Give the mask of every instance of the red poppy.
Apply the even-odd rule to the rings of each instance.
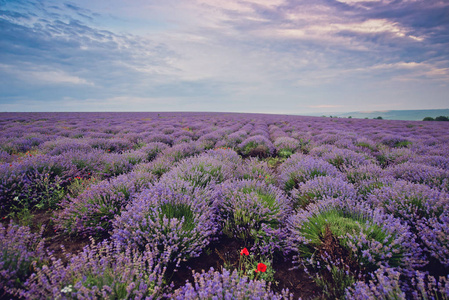
[[[266,272],[267,266],[265,264],[261,263],[260,262],[257,266],[257,271],[260,272],[258,271],[262,272]]]
[[[243,248],[240,253],[240,255],[244,255],[248,256],[249,254],[249,250],[248,252],[247,248]]]

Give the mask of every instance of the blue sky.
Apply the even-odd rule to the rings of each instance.
[[[449,108],[449,2],[429,0],[313,0],[167,0],[161,1],[137,0],[23,1],[19,0],[9,1],[0,0],[0,111],[215,111],[305,114],[327,112]]]

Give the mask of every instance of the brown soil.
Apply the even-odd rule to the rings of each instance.
[[[45,226],[43,236],[45,239],[45,246],[48,251],[52,252],[55,257],[64,261],[66,261],[66,256],[65,258],[64,252],[61,246],[63,246],[66,252],[75,254],[80,252],[85,246],[91,243],[89,237],[72,237],[65,234],[61,232],[56,231],[53,225],[52,219],[53,211],[36,211],[33,216],[33,222],[31,228],[36,231],[39,231],[41,226]]]
[[[240,241],[226,237],[221,237],[219,240],[211,244],[199,257],[191,259],[181,265],[178,271],[174,273],[171,279],[175,289],[180,287],[186,283],[186,281],[193,282],[193,272],[197,272],[201,273],[204,269],[205,273],[212,267],[216,270],[220,270],[225,267],[233,269],[238,267],[239,256],[240,250],[244,248],[245,244]],[[293,294],[293,299],[297,299],[300,297],[303,299],[321,299],[320,290],[306,272],[302,268],[293,270],[292,256],[285,259],[278,259],[273,262],[273,267],[275,271],[275,282],[271,286],[273,291],[278,292],[288,288],[289,292]]]

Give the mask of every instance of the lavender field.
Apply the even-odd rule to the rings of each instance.
[[[11,299],[299,299],[449,299],[449,122],[401,121],[229,113],[0,113],[0,298]]]

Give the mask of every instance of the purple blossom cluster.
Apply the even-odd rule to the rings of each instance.
[[[316,158],[298,153],[289,158],[279,167],[278,174],[279,174],[278,179],[279,184],[286,192],[290,192],[292,189],[297,188],[300,183],[305,182],[316,177],[323,176],[343,177],[343,175],[336,167],[325,161],[319,158]]]
[[[389,167],[386,171],[387,173],[397,179],[405,180],[413,183],[424,184],[430,186],[430,187],[448,191],[449,189],[449,171],[436,167],[415,163],[404,163]]]
[[[282,136],[275,139],[274,144],[276,151],[280,157],[288,157],[298,150],[301,146],[300,142],[297,140],[293,138],[286,136]]]
[[[345,298],[353,300],[388,299],[396,299],[401,300],[412,299],[416,300],[427,299],[449,299],[449,276],[436,278],[419,271],[414,274],[410,286],[404,286],[404,282],[401,279],[401,273],[394,269],[382,267],[374,272],[372,278],[367,282],[363,281],[359,281],[347,289]]]
[[[301,183],[300,183],[297,189],[295,187],[291,192],[291,197],[294,201],[294,206],[304,207],[313,202],[321,200],[325,198],[338,198],[357,199],[357,194],[356,190],[353,185],[339,177],[335,178],[330,176],[320,176]]]
[[[119,153],[108,153],[101,150],[96,150],[85,153],[78,150],[73,150],[65,153],[61,155],[65,161],[70,162],[75,166],[79,174],[84,177],[91,176],[102,178],[110,178],[131,171],[133,165],[131,162],[145,161],[144,154],[136,155],[137,161],[132,158],[133,154],[127,153],[117,154]]]
[[[329,292],[328,296],[336,297],[341,295],[345,288],[350,287],[355,280],[369,280],[371,273],[382,267],[392,268],[409,277],[415,268],[423,267],[424,263],[421,250],[408,226],[399,219],[378,209],[372,209],[363,203],[340,198],[338,199],[327,199],[311,204],[288,218],[287,225],[289,232],[287,238],[287,249],[295,253],[294,261],[298,266],[302,266],[317,273],[318,282]],[[340,284],[340,291],[337,290]]]
[[[248,138],[238,145],[238,147],[241,153],[246,156],[253,156],[266,157],[270,156],[275,152],[275,148],[271,141],[270,141],[268,137],[258,134],[260,135],[255,135]]]
[[[126,207],[113,221],[112,239],[123,245],[127,245],[142,251],[148,246],[152,252],[162,255],[168,251],[171,253],[170,260],[178,267],[180,262],[199,255],[209,243],[211,238],[217,230],[213,209],[209,202],[199,194],[190,195],[186,193],[177,192],[162,185],[157,185],[145,190]]]
[[[140,252],[128,247],[124,248],[113,242],[106,241],[97,245],[93,243],[85,247],[82,252],[76,255],[67,254],[68,263],[65,265],[61,260],[51,256],[51,263],[40,266],[34,265],[37,270],[30,277],[25,284],[26,288],[19,293],[25,299],[154,299],[159,297],[164,293],[163,282],[168,256],[155,255],[151,250]]]
[[[215,205],[218,211],[218,222],[223,233],[231,237],[237,238],[249,242],[259,242],[258,246],[266,252],[279,248],[279,244],[285,233],[283,229],[285,221],[291,210],[290,201],[285,196],[281,190],[272,185],[256,180],[244,180],[240,181],[229,181],[225,182],[216,188],[216,196]]]
[[[216,271],[212,268],[207,272],[197,273],[193,273],[194,283],[189,282],[184,286],[174,291],[168,298],[179,300],[214,299],[271,299],[269,300],[293,299],[292,295],[286,290],[284,290],[280,293],[273,293],[270,289],[270,285],[264,281],[250,280],[246,277],[240,277],[235,269],[232,273],[226,269],[223,269],[222,272]]]
[[[320,157],[324,160],[330,163],[336,167],[341,171],[345,170],[347,168],[354,168],[371,163],[375,162],[375,158],[365,153],[360,153],[347,149],[343,149],[328,145],[324,145],[315,148],[311,150],[309,154],[313,156]]]
[[[70,197],[61,203],[61,209],[54,220],[56,228],[69,234],[74,235],[78,234],[85,235],[100,235],[106,233],[112,228],[111,223],[115,216],[139,193],[143,190],[150,187],[155,180],[155,176],[150,173],[144,172],[132,172],[127,174],[121,175],[110,180],[105,180],[91,186],[75,198]]]
[[[213,155],[206,154],[186,159],[181,162],[175,167],[164,175],[161,181],[168,177],[172,177],[184,180],[189,182],[194,186],[204,188],[208,186],[218,184],[226,180],[233,178],[236,165],[227,159],[221,160],[214,158]]]
[[[425,185],[412,183],[405,181],[396,181],[390,185],[374,190],[367,198],[367,202],[374,207],[383,209],[385,212],[403,220],[409,225],[413,233],[417,235],[420,246],[432,258],[437,260],[446,267],[449,266],[449,232],[449,194],[431,188]]]
[[[47,257],[44,247],[44,241],[41,236],[42,232],[38,233],[32,233],[29,227],[25,226],[20,226],[10,223],[6,228],[0,225],[0,294],[2,290],[16,296],[19,289],[22,288],[23,284],[33,271],[33,263],[41,264],[45,262]]]
[[[277,179],[272,169],[268,165],[267,161],[261,161],[258,159],[253,157],[247,158],[249,159],[244,160],[242,164],[239,164],[236,170],[236,178],[248,180],[258,180],[266,182],[266,183],[275,184]]]
[[[31,208],[37,205],[44,207],[54,207],[63,197],[60,192],[68,184],[69,179],[77,175],[77,170],[75,166],[60,156],[56,157],[41,155],[26,157],[20,161],[15,161],[9,164],[7,163],[0,165],[0,211],[6,212],[12,207],[26,207]]]
[[[151,161],[157,157],[157,155],[166,149],[170,147],[169,146],[163,143],[157,142],[151,142],[153,143],[149,143],[144,146],[140,148],[140,151],[147,154],[147,161]]]

